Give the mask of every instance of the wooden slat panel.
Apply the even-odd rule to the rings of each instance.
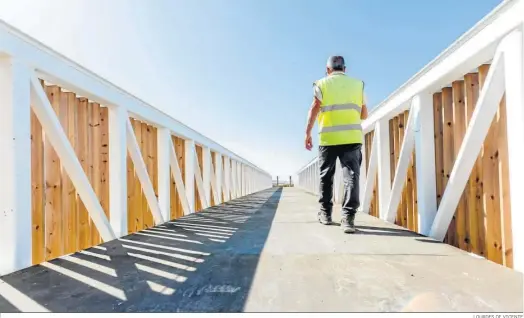
[[[146,229],[152,226],[153,222],[153,218],[146,198],[144,192],[141,187],[142,218],[143,220],[142,229]],[[149,136],[148,135],[148,128],[147,124],[142,122],[140,124],[141,138],[139,143],[140,147],[141,153],[143,160],[147,167],[148,160],[147,156],[148,154],[148,150],[147,145]]]
[[[508,161],[507,125],[505,95],[501,101],[497,115],[497,119],[499,128],[498,134],[499,156],[499,181],[500,187],[499,191],[500,201],[500,207],[502,215],[502,236],[504,265],[513,269],[513,243],[511,217],[510,192]]]
[[[454,156],[453,129],[453,107],[452,90],[449,86],[442,89],[442,111],[443,125],[442,123],[443,131],[443,166],[442,185],[444,192],[449,181],[449,177],[453,168]],[[452,245],[457,246],[456,241],[456,235],[455,216],[453,216],[448,229],[447,238],[448,236],[447,242]]]
[[[484,180],[483,189],[483,198],[485,213],[486,244],[487,248],[487,258],[499,264],[503,263],[501,223],[501,217],[499,190],[498,149],[498,121],[494,118],[485,139],[482,159],[483,175]],[[483,65],[479,67],[479,77],[480,87],[482,88],[489,69],[489,65]]]
[[[467,224],[469,235],[469,240],[471,252],[478,255],[485,255],[485,237],[483,218],[482,203],[481,199],[483,190],[482,173],[482,165],[481,156],[479,155],[473,168],[467,184],[468,217]],[[471,118],[477,102],[479,94],[479,79],[477,73],[469,73],[464,76],[465,92],[466,122],[466,126],[470,125]]]
[[[62,230],[62,249],[63,253],[71,253],[71,245],[75,243],[69,240],[71,235],[69,226],[70,226],[72,216],[69,210],[70,206],[69,202],[70,202],[69,192],[74,190],[72,183],[67,174],[63,166],[61,164],[61,181],[62,185],[61,194],[61,212],[62,218],[60,219]],[[57,114],[61,125],[66,135],[69,136],[68,107],[68,99],[66,93],[60,90],[59,101],[59,110]]]
[[[454,158],[455,161],[459,152],[466,130],[466,115],[465,98],[464,81],[456,81],[452,83],[453,105],[453,136]],[[469,252],[471,249],[469,242],[469,236],[467,224],[468,217],[467,196],[467,190],[465,190],[458,204],[455,214],[455,218],[456,232],[458,247]]]
[[[151,143],[151,149],[152,171],[152,181],[155,194],[157,201],[159,196],[158,189],[158,169],[157,150],[158,146],[157,141],[158,143],[157,136],[157,128],[155,127],[151,127],[152,142]]]
[[[180,169],[182,179],[184,183],[185,188],[185,143],[184,139],[174,136],[173,135],[173,140],[177,157],[178,164]],[[182,217],[184,214],[182,203],[178,191],[175,187],[176,197],[176,202],[175,213],[174,217],[177,218]]]
[[[100,163],[101,153],[101,141],[102,135],[101,135],[100,112],[100,105],[96,103],[91,103],[91,117],[90,115],[91,123],[91,137],[92,137],[90,146],[92,173],[91,179],[91,183],[96,194],[100,202],[101,200],[101,190],[102,186],[101,181],[101,167]],[[90,218],[91,238],[91,245],[95,245],[100,243],[100,236],[97,228],[93,221]]]
[[[63,168],[62,174],[63,188],[63,205],[65,218],[63,223],[64,229],[64,253],[72,253],[78,251],[78,237],[79,233],[78,228],[78,221],[77,196],[75,187]],[[78,140],[77,123],[77,110],[78,108],[76,94],[69,92],[65,93],[62,93],[63,102],[61,104],[61,121],[70,142],[78,158],[79,152],[77,138]]]
[[[437,201],[438,206],[442,197],[443,191],[443,145],[442,110],[442,93],[435,93],[433,96],[434,124],[435,136],[435,161],[436,179]]]
[[[134,165],[132,160],[128,153],[127,158],[127,213],[128,221],[127,219],[128,227],[128,233],[135,233],[138,229],[137,223],[138,221],[137,214],[139,209],[136,206],[138,199],[136,198],[140,196],[140,192],[137,192],[136,178]],[[134,122],[132,119],[132,124],[134,127]]]
[[[216,163],[215,152],[212,152],[211,150],[211,159],[212,163],[211,168],[215,177],[216,180]],[[211,199],[210,204],[211,206],[215,206],[216,205],[215,194],[215,190],[214,192],[212,187],[211,189]],[[216,182],[215,183],[216,185]]]
[[[90,162],[90,150],[89,143],[90,139],[89,118],[89,111],[88,100],[84,98],[80,98],[78,101],[77,117],[78,129],[78,158],[89,180],[91,171]],[[78,234],[78,249],[84,249],[90,246],[90,219],[86,208],[79,196],[77,196],[78,218],[78,227],[79,225]]]
[[[403,188],[400,199],[399,206],[401,221],[402,226],[408,228],[407,217],[407,212],[408,212],[406,204],[407,196],[406,191],[406,183],[404,182]],[[396,162],[397,167],[400,158],[401,148],[402,148],[405,131],[405,117],[403,113],[398,116],[398,139],[399,137],[398,144],[399,145],[398,152],[398,159]]]
[[[393,137],[393,147],[394,149],[393,154],[394,152],[393,174],[395,174],[398,163],[400,152],[399,147],[400,149],[399,132],[399,117],[397,116],[392,119]],[[400,226],[404,226],[403,223],[403,219],[401,205],[401,199],[399,202],[399,206],[397,207],[396,216],[396,223]]]
[[[100,198],[101,204],[106,216],[110,221],[110,206],[109,202],[110,198],[109,193],[109,128],[109,115],[107,107],[100,107],[100,132],[101,136],[100,151],[99,161],[100,171]],[[102,242],[101,238],[99,242]]]
[[[195,212],[198,212],[202,210],[202,204],[200,199],[200,195],[198,191],[197,183],[195,182],[194,186],[195,188]],[[202,147],[198,145],[195,145],[195,148],[199,167],[201,174],[201,176],[203,176],[202,169],[203,168],[202,161]]]
[[[226,159],[225,157],[221,157],[222,159],[222,167],[225,167],[226,163],[226,161],[229,161],[229,165],[231,163],[230,159]],[[222,202],[226,201],[225,200],[224,191],[222,190],[220,194]],[[222,175],[222,179],[219,181],[222,182],[222,180],[225,176],[224,172]],[[223,186],[222,187],[223,189]]]
[[[44,149],[42,127],[32,109],[30,113],[31,129],[31,170],[32,192],[32,264],[39,264],[45,260],[45,194],[44,171]]]
[[[59,159],[48,138],[46,137],[44,146],[45,150],[45,176],[46,190],[45,197],[46,201],[45,208],[46,253],[46,261],[57,257],[63,255],[62,234],[62,213],[61,190],[62,186],[61,181],[61,171]],[[56,114],[59,114],[60,94],[60,89],[56,86],[47,86],[46,91],[47,95]]]
[[[414,176],[413,171],[413,162],[410,162],[407,172],[405,187],[403,192],[403,196],[405,200],[405,213],[406,221],[405,219],[406,228],[413,230],[418,230],[415,228],[414,209],[414,200],[413,185],[414,181],[413,176]],[[409,116],[409,112],[405,111],[403,115],[404,119],[404,124],[407,125],[408,120]],[[411,160],[413,160],[413,155],[411,155]]]

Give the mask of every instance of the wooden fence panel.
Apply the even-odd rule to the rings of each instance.
[[[198,164],[201,174],[202,177],[203,175],[203,160],[202,156],[203,152],[202,151],[202,147],[198,145],[195,145],[196,154],[198,162]],[[195,212],[197,212],[201,211],[203,207],[200,199],[200,195],[198,189],[196,181],[195,184]]]
[[[80,98],[78,102],[77,116],[78,132],[78,158],[86,175],[90,178],[90,163],[89,158],[90,158],[89,135],[89,107],[88,100],[84,98]],[[90,236],[91,238],[90,223],[90,218],[86,207],[78,195],[77,197],[78,221],[79,230],[78,245],[79,250],[87,248],[91,245]]]
[[[32,205],[32,263],[37,264],[43,262],[45,259],[45,234],[45,210],[44,212],[45,201],[44,163],[44,143],[41,125],[33,111],[31,109],[31,165],[32,199],[31,203]]]

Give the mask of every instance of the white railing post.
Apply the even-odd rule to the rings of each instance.
[[[211,204],[211,179],[212,171],[211,173],[212,165],[212,159],[210,149],[207,147],[202,147],[203,153],[202,159],[203,167],[203,177],[202,175],[203,181],[204,195],[209,205]]]
[[[171,191],[170,193],[171,180],[170,157],[170,153],[172,145],[171,132],[166,128],[159,128],[157,132],[157,145],[158,185],[157,183],[158,191],[158,199],[161,213],[165,221],[171,220],[171,204],[170,199]]]
[[[418,114],[414,129],[415,131],[415,151],[416,179],[418,211],[418,232],[424,235],[429,235],[430,230],[437,211],[436,190],[435,159],[434,134],[433,102],[430,94],[426,93],[422,93],[414,97],[412,109],[418,109]]]
[[[2,179],[0,183],[0,276],[32,265],[31,186],[31,150],[30,115],[30,72],[27,67],[16,60],[8,58],[0,58],[0,126],[0,145],[2,152],[0,159],[0,175]]]
[[[359,193],[360,205],[359,210],[360,212],[364,212],[363,203],[365,192],[365,186],[367,179],[367,169],[366,165],[367,163],[365,151],[366,148],[365,135],[363,137],[361,149],[362,162],[361,163],[359,178]]]
[[[109,171],[109,188],[110,196],[109,200],[110,218],[110,223],[117,237],[128,235],[127,204],[127,130],[128,111],[122,106],[112,106],[108,108],[109,114]]]
[[[195,146],[195,142],[192,140],[185,140],[185,182],[186,194],[190,210],[190,214],[195,212],[195,165],[196,159]]]
[[[222,155],[216,151],[215,156],[215,176],[216,188],[217,188],[215,192],[218,196],[219,197],[215,199],[216,203],[222,203],[222,193],[223,189],[222,184],[222,180],[224,177],[224,171],[222,163]],[[223,200],[226,201],[228,200]]]
[[[513,248],[513,268],[524,273],[524,231],[520,228],[524,223],[524,195],[521,194],[524,187],[524,147],[523,147],[524,135],[524,33],[521,25],[521,29],[510,34],[508,43],[505,53],[505,63],[508,67],[505,68],[506,101],[507,121],[508,161],[509,174],[511,210],[511,220]]]
[[[364,194],[362,198],[363,203],[362,204],[362,209],[363,213],[369,214],[370,205],[373,193],[374,184],[376,177],[376,173],[378,164],[377,153],[377,140],[378,138],[375,132],[370,147],[371,147],[368,165],[366,181],[363,192]]]
[[[385,218],[391,190],[390,161],[390,147],[389,124],[388,120],[381,119],[377,122],[375,130],[376,135],[375,142],[377,142],[377,156],[378,164],[377,168],[378,176],[379,206],[379,215],[381,219]]]

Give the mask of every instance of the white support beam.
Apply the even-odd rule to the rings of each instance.
[[[109,171],[109,195],[110,223],[117,238],[128,234],[127,201],[127,131],[128,111],[122,106],[112,106],[108,108],[109,114]]]
[[[507,124],[508,156],[509,180],[510,186],[511,218],[513,249],[513,268],[518,271],[524,272],[524,233],[521,228],[524,223],[524,195],[521,194],[524,187],[524,148],[523,146],[524,136],[524,34],[522,25],[520,30],[514,32],[508,36],[507,46],[505,52],[505,65],[511,66],[505,69],[506,98]],[[506,228],[504,232],[509,232]]]
[[[377,158],[378,162],[377,171],[378,175],[379,215],[381,219],[385,219],[390,196],[391,188],[390,163],[390,151],[389,120],[379,120],[376,125],[375,132],[376,136],[375,141],[377,144]]]
[[[31,187],[31,138],[30,115],[30,71],[27,67],[16,60],[7,58],[0,58],[0,126],[0,145],[2,152],[0,159],[0,173],[2,180],[0,184],[0,248],[1,252],[0,263],[0,276],[32,265]]]
[[[437,211],[436,188],[435,161],[434,126],[433,105],[432,96],[428,93],[422,93],[414,97],[412,107],[418,108],[418,114],[414,129],[415,131],[415,152],[416,178],[418,213],[418,232],[424,235],[428,236]]]
[[[206,197],[205,192],[204,184],[203,182],[203,178],[198,160],[198,158],[196,152],[196,148],[193,148],[194,153],[195,179],[202,208],[205,209],[209,207],[209,202]]]
[[[195,143],[193,140],[189,140],[185,139],[185,183],[186,195],[189,206],[189,214],[194,213],[195,211],[195,162],[196,160]]]
[[[223,170],[222,159],[222,155],[219,153],[215,153],[215,178],[214,182],[216,186],[215,189],[215,196],[216,200],[214,200],[218,203],[222,203],[222,198],[221,194],[223,189],[221,180],[222,180],[224,174]]]
[[[77,192],[101,236],[104,241],[114,240],[116,236],[107,218],[98,198],[91,185],[77,157],[75,152],[68,139],[50,103],[48,98],[39,81],[33,73],[31,80],[31,105],[36,116],[39,120],[48,139],[61,161],[63,167],[67,173]]]
[[[404,137],[402,142],[400,154],[397,167],[396,168],[394,179],[385,218],[387,222],[394,223],[397,213],[398,207],[406,179],[409,164],[411,159],[414,146],[414,139],[415,133],[414,128],[414,124],[417,119],[419,108],[414,106],[412,101],[412,106],[408,116],[408,120],[406,125]]]
[[[207,203],[208,201],[209,206],[211,202],[211,192],[212,188],[211,183],[212,178],[211,178],[213,173],[211,152],[209,148],[204,146],[202,148],[203,173],[202,177],[203,181],[203,185],[204,193]]]
[[[127,117],[127,149],[132,160],[144,194],[156,225],[164,223],[165,221],[161,212],[153,186],[144,161],[130,120]]]
[[[233,192],[231,188],[232,177],[231,170],[231,162],[229,157],[224,157],[225,160],[224,165],[224,176],[223,180],[225,181],[223,186],[224,192],[224,197],[225,201],[227,201],[231,200],[231,197]]]
[[[504,83],[504,57],[499,47],[488,72],[484,86],[479,94],[479,98],[471,119],[451,173],[438,210],[431,228],[430,236],[438,240],[442,241],[447,232],[450,223],[454,214],[459,201],[481,148],[505,90]],[[504,46],[504,41],[501,45],[502,49]]]
[[[191,207],[189,203],[187,194],[186,189],[178,161],[176,151],[172,141],[170,144],[170,153],[169,157],[171,170],[177,191],[182,204],[184,215],[187,215],[191,213]]]
[[[166,128],[158,128],[157,133],[157,144],[158,186],[158,199],[160,210],[164,220],[167,221],[171,219],[171,197],[171,183],[170,152],[173,145],[170,131]]]
[[[366,181],[364,189],[364,195],[362,201],[363,201],[362,208],[363,213],[369,214],[369,212],[373,191],[375,179],[378,164],[377,137],[374,133],[371,146],[370,157],[366,177]]]

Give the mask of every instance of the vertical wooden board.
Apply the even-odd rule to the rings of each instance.
[[[211,161],[212,163],[211,168],[213,172],[213,174],[212,174],[215,178],[216,181],[216,163],[215,152],[211,151]],[[215,190],[214,192],[212,186],[211,188],[211,200],[210,204],[211,206],[215,206],[216,205],[215,194]],[[218,182],[215,182],[215,186],[217,183]]]
[[[465,98],[464,81],[456,81],[452,83],[453,115],[453,140],[454,162],[455,162],[464,138],[466,129],[466,121],[465,119],[466,115]],[[467,228],[468,211],[467,204],[467,189],[465,189],[459,202],[455,214],[455,221],[457,242],[460,249],[468,251],[471,250],[469,242],[469,238]]]
[[[75,191],[64,167],[61,164],[61,184],[62,182],[61,195],[62,219],[60,220],[62,229],[62,250],[64,254],[72,253],[72,245],[75,244],[68,239],[71,234],[70,224],[72,221],[72,216],[69,203],[70,202],[69,191]],[[65,92],[60,89],[58,118],[66,136],[69,136],[68,103],[68,98]]]
[[[499,156],[499,183],[500,208],[502,216],[502,235],[503,251],[504,265],[513,269],[513,250],[512,227],[511,221],[510,188],[509,180],[508,157],[507,128],[506,105],[505,100],[505,96],[503,96],[497,114],[497,118],[499,130],[498,134]]]
[[[144,206],[143,202],[144,198],[140,181],[135,170],[134,175],[134,179],[135,189],[134,198],[135,198],[133,215],[134,215],[136,221],[134,222],[136,227],[134,232],[136,232],[144,229],[144,217],[146,210],[144,213]],[[134,132],[137,143],[140,148],[142,148],[142,126],[141,122],[137,120],[133,120],[133,124]]]
[[[440,92],[433,95],[434,124],[435,136],[434,134],[435,142],[435,159],[436,181],[437,199],[437,203],[439,206],[443,191],[442,181],[443,179],[443,146],[442,107],[442,95]]]
[[[407,192],[407,185],[405,181],[402,189],[402,193],[400,199],[399,205],[400,213],[402,220],[402,226],[408,229],[408,208],[407,195],[406,190]],[[405,128],[407,120],[406,113],[404,112],[398,116],[398,141],[399,145],[398,152],[399,159],[397,162],[397,166],[400,159],[400,154],[404,140]]]
[[[171,175],[170,195],[171,195],[170,219],[177,219],[178,217],[178,208],[180,205],[180,200],[178,192],[176,187],[176,183],[174,178],[172,169],[170,169]],[[178,156],[176,137],[177,136],[171,136],[171,141],[175,150],[176,155]]]
[[[412,221],[414,231],[418,232],[418,203],[417,188],[417,184],[416,179],[417,181],[416,160],[416,152],[414,149],[412,156],[411,166],[412,170],[413,178],[412,176],[413,183],[412,181],[413,193],[413,223]]]
[[[404,210],[402,214],[405,219],[404,223],[406,228],[412,230],[416,230],[414,227],[414,219],[413,211],[414,213],[413,190],[413,181],[414,183],[413,174],[413,165],[411,161],[408,166],[406,177],[405,179],[405,183],[402,195],[404,203]],[[400,116],[404,118],[403,123],[405,131],[409,117],[409,111],[406,111]],[[414,157],[411,154],[411,159]],[[404,131],[403,135],[406,133]]]
[[[45,157],[44,161],[45,165],[45,182],[46,186],[45,197],[46,200],[45,207],[46,255],[44,259],[49,260],[63,255],[62,234],[62,202],[61,191],[62,187],[60,162],[57,154],[53,148],[48,138],[46,136],[44,145]],[[59,114],[60,98],[60,88],[56,86],[47,86],[45,89],[48,97],[54,110],[57,115]]]
[[[222,202],[226,201],[225,200],[224,191],[222,190],[220,194]],[[225,167],[226,163],[226,158],[224,157],[222,157],[222,167]],[[223,178],[224,179],[226,176],[225,177],[225,170],[223,170],[224,172],[222,175],[222,178],[220,181],[221,183]],[[231,162],[229,158],[228,157],[227,161],[230,166],[231,164]],[[222,188],[224,188],[223,185]]]
[[[399,141],[399,117],[397,116],[392,119],[393,132],[392,130],[393,136],[393,146],[394,150],[393,151],[394,155],[393,160],[393,174],[395,174],[400,152],[399,149],[400,146]],[[396,214],[396,222],[394,222],[400,226],[403,226],[403,220],[400,207],[401,205],[399,200],[399,206],[397,207]]]
[[[152,180],[155,193],[155,195],[158,199],[159,194],[158,193],[158,161],[157,156],[158,152],[157,135],[158,132],[156,127],[152,127],[152,146],[151,150],[152,170],[153,168],[152,175]]]
[[[109,221],[110,218],[110,206],[109,202],[110,198],[109,193],[109,129],[109,115],[107,107],[100,107],[100,128],[101,134],[100,155],[99,159],[100,165],[100,176],[101,190],[100,198],[102,207]]]
[[[31,172],[32,194],[31,202],[32,208],[32,264],[39,264],[45,260],[45,194],[44,171],[44,149],[42,127],[38,119],[32,110],[30,111],[31,133]]]
[[[389,120],[389,133],[390,153],[390,168],[391,180],[391,184],[393,184],[395,173],[396,166],[395,163],[395,156],[394,135],[394,119],[390,119],[392,120]]]
[[[443,164],[442,187],[444,193],[453,167],[454,157],[453,128],[453,101],[452,90],[449,86],[442,89],[442,116],[443,122],[442,126],[443,134]],[[455,214],[450,223],[447,233],[447,242],[453,246],[457,246],[455,231]]]
[[[183,185],[185,189],[185,140],[179,137],[174,137],[175,143],[175,147],[177,158],[178,163],[180,170],[181,176],[184,184]],[[177,189],[177,203],[176,210],[177,214],[176,217],[178,218],[183,216],[184,214],[183,206],[182,204],[182,200],[180,199],[180,195]]]
[[[78,211],[77,196],[75,188],[64,168],[62,172],[63,180],[63,199],[64,214],[66,217],[64,221],[64,254],[72,253],[78,251],[78,238],[79,234],[78,227]],[[62,95],[65,100],[61,105],[61,119],[64,123],[63,126],[78,159],[79,154],[77,124],[77,111],[78,107],[76,95],[70,91],[66,93],[62,93]]]
[[[199,168],[200,172],[200,174],[203,178],[203,163],[202,156],[203,152],[202,151],[202,147],[198,145],[195,145],[196,154]],[[198,189],[197,184],[195,181],[195,212],[200,212],[203,208]]]
[[[127,218],[127,224],[128,233],[132,233],[136,232],[137,228],[137,209],[135,205],[137,201],[136,196],[137,196],[135,183],[138,181],[135,178],[135,170],[133,162],[131,158],[128,153],[127,158]],[[138,192],[138,197],[140,194]]]
[[[147,124],[142,122],[141,125],[141,144],[140,142],[141,153],[143,160],[146,165],[147,173],[151,181],[150,168],[150,163],[148,158],[149,154],[150,133],[149,128]],[[142,203],[143,223],[143,227],[146,229],[152,227],[154,224],[153,217],[143,190],[142,191]]]
[[[482,173],[482,162],[480,153],[476,161],[467,184],[467,193],[468,211],[467,230],[469,234],[469,240],[471,252],[478,255],[485,255],[485,235],[483,221],[482,194],[483,190]],[[469,73],[464,76],[466,114],[465,119],[467,128],[469,124],[479,96],[479,78],[477,73]]]
[[[77,115],[78,147],[78,158],[87,177],[90,178],[89,155],[89,119],[88,100],[84,98],[80,98],[78,101]],[[84,249],[90,246],[90,227],[89,222],[90,218],[87,210],[84,204],[78,195],[76,199],[78,212],[78,249]]]
[[[101,180],[101,144],[102,144],[101,140],[102,136],[101,132],[100,105],[96,103],[90,103],[91,105],[91,137],[90,153],[92,154],[92,162],[91,160],[92,172],[91,183],[100,203],[102,203],[101,200],[102,185]],[[91,245],[96,245],[100,243],[101,239],[97,228],[93,221],[90,218],[91,238]]]
[[[483,193],[483,200],[485,212],[486,245],[487,247],[487,258],[499,264],[503,264],[502,242],[502,237],[501,228],[502,230],[499,190],[500,188],[499,183],[498,132],[499,134],[498,122],[495,115],[484,142],[484,146],[482,158],[482,165],[484,182]],[[483,65],[479,67],[479,79],[481,90],[489,69],[489,65]]]

